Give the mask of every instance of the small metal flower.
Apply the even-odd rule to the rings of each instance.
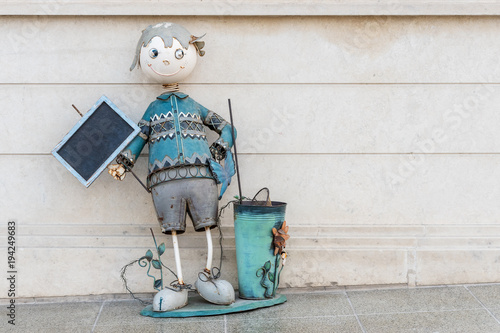
[[[286,245],[286,239],[287,241],[290,237],[287,233],[289,228],[286,224],[286,221],[284,221],[280,229],[278,230],[274,227],[272,230],[274,237],[273,243],[275,248],[274,255],[279,254],[277,253],[282,254]]]

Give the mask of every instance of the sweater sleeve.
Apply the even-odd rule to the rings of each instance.
[[[234,145],[232,134],[233,126],[216,113],[207,109],[200,105],[201,116],[204,124],[210,129],[215,132],[219,134],[219,137],[214,143],[219,145],[223,147],[228,151]],[[236,140],[236,130],[234,127],[234,137]]]
[[[127,146],[118,156],[122,158],[123,163],[127,164],[128,167],[132,168],[144,147],[147,142],[148,142],[150,133],[150,119],[149,115],[151,106],[151,104],[146,111],[142,118],[138,123],[140,130],[138,134]]]

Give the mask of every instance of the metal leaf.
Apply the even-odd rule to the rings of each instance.
[[[275,277],[273,273],[271,272],[269,272],[268,275],[269,279],[271,282],[275,282]]]
[[[264,268],[267,272],[268,271],[271,269],[271,265],[270,261],[267,261],[264,266]]]
[[[153,260],[152,263],[153,267],[157,269],[161,269],[161,265],[159,261],[157,260]]]
[[[165,243],[163,243],[158,247],[158,251],[160,257],[165,251]]]
[[[162,279],[159,279],[155,281],[154,284],[154,288],[158,288],[161,287],[162,281]]]
[[[151,261],[153,257],[153,254],[151,250],[148,250],[146,253],[145,258],[149,261]]]

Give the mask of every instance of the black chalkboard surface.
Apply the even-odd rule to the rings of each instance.
[[[88,187],[138,133],[140,131],[137,125],[129,119],[106,97],[102,96],[92,109],[87,112],[83,117],[54,149],[52,153],[72,174],[79,179],[81,183]]]

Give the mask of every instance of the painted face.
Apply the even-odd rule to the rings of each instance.
[[[163,84],[176,83],[185,79],[193,70],[197,61],[197,53],[194,45],[189,45],[188,49],[183,48],[181,44],[174,37],[172,47],[165,47],[163,40],[157,36],[152,39],[148,45],[142,47],[140,55],[140,65],[144,74],[155,81]]]

